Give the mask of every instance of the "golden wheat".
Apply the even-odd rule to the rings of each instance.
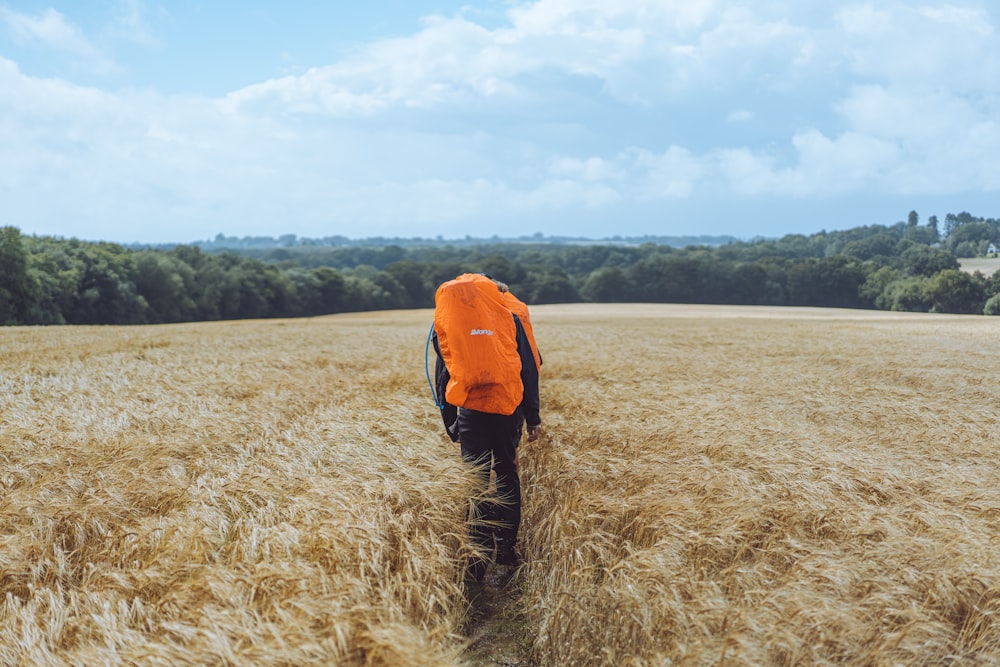
[[[549,664],[901,665],[996,664],[1000,659],[1000,506],[997,413],[1000,391],[990,377],[1000,322],[976,317],[920,317],[816,310],[608,307],[588,318],[578,309],[547,309],[536,315],[539,344],[544,350],[550,438],[524,459],[529,566],[525,568],[527,603],[537,629],[536,652]]]
[[[987,318],[797,309],[577,305],[534,308],[532,317],[543,356],[543,440],[521,448],[524,488],[523,567],[517,580],[533,637],[534,662],[553,665],[799,665],[994,664],[1000,661],[1000,503],[997,419],[1000,391],[990,379],[1000,322]],[[0,336],[0,664],[293,664],[454,665],[462,663],[467,500],[475,482],[442,432],[422,372],[428,310],[295,320],[135,327],[7,328]]]
[[[402,327],[389,317],[124,328],[7,329],[3,331],[0,538],[0,664],[28,664],[456,664],[462,645],[455,631],[465,614],[459,567],[467,549],[464,520],[472,480],[441,440],[433,406],[420,391],[420,318]]]

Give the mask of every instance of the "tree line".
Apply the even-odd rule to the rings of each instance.
[[[508,283],[519,297],[531,304],[579,302],[655,302],[838,307],[933,312],[1000,314],[1000,272],[988,276],[960,271],[957,257],[985,254],[1000,238],[1000,221],[964,213],[947,215],[942,227],[933,215],[924,225],[915,211],[903,222],[781,238],[678,247],[658,244],[503,242],[455,245],[440,243],[339,247],[310,244],[207,251],[193,244],[164,248],[129,248],[113,243],[23,235],[15,226],[0,227],[0,324],[127,324],[306,316],[355,311],[431,307],[437,285],[464,272],[485,272]]]

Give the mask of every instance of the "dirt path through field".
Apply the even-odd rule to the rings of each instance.
[[[471,666],[529,667],[534,664],[530,658],[531,636],[520,606],[521,594],[516,578],[505,587],[498,579],[492,569],[487,575],[482,585],[470,585],[466,591],[470,606],[470,617],[464,630],[470,644],[463,657]]]

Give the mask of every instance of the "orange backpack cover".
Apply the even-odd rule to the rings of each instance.
[[[516,328],[511,311],[496,284],[489,278],[476,274],[464,274],[441,285],[436,292],[434,323],[442,358],[450,375],[444,399],[453,405],[486,413],[512,415],[523,400],[523,387],[520,375],[521,362],[517,347]]]
[[[522,324],[529,342],[536,363],[536,367],[540,370],[542,364],[542,360],[535,341],[529,311],[527,305],[521,301],[509,291],[502,293],[505,302],[508,308],[513,314],[517,315]]]

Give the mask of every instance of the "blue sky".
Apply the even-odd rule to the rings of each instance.
[[[225,235],[373,236],[616,235],[728,234],[746,238],[897,222],[916,209],[923,219],[963,211],[1000,217],[1000,51],[995,2],[831,2],[771,0],[743,3],[690,0],[393,1],[364,3],[146,1],[0,2],[0,225],[17,225],[24,233],[116,241],[183,242]]]

